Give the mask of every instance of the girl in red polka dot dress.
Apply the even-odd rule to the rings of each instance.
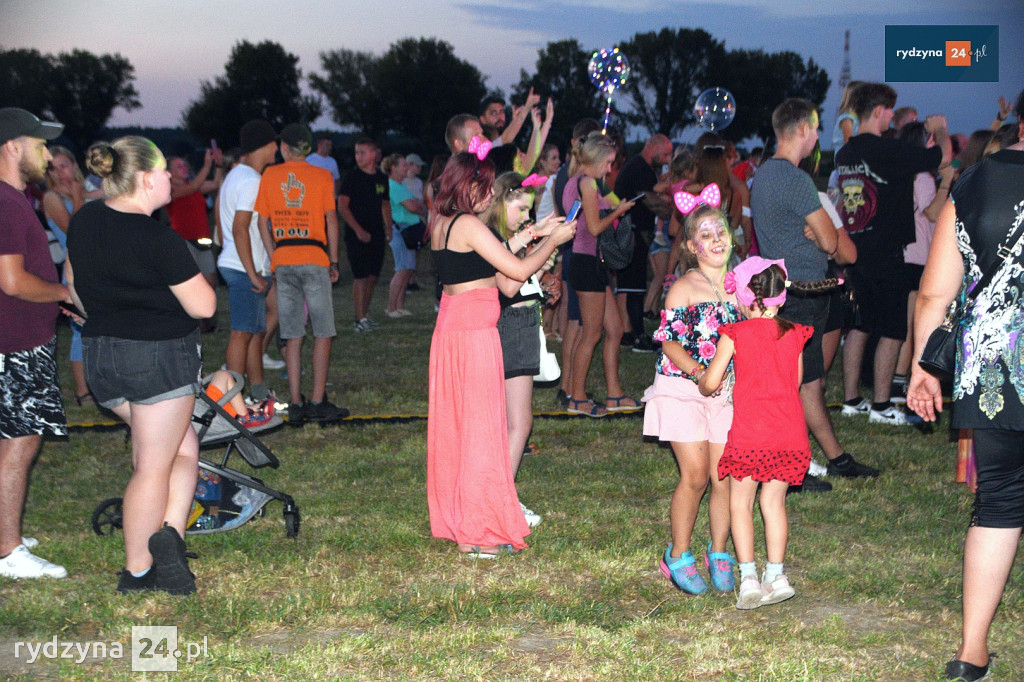
[[[802,349],[814,329],[776,317],[786,297],[787,277],[784,261],[754,257],[743,262],[725,277],[726,291],[735,292],[746,321],[721,326],[717,352],[698,386],[702,394],[711,395],[719,388],[731,359],[734,363],[735,381],[733,392],[734,418],[718,468],[718,478],[730,477],[731,529],[741,574],[738,609],[750,609],[787,600],[796,594],[782,570],[789,531],[784,499],[789,485],[801,485],[812,455],[799,394],[802,372]],[[754,558],[753,505],[759,483],[761,513],[764,521],[768,561],[762,580],[758,580]],[[836,280],[810,284],[788,283],[796,290],[819,291],[837,285]]]

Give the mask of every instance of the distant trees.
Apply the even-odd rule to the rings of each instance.
[[[129,111],[140,107],[141,103],[133,84],[134,68],[127,59],[118,54],[97,55],[78,49],[56,55],[43,54],[35,49],[0,50],[0,90],[5,106],[19,106],[45,118],[51,118],[65,125],[64,134],[78,150],[82,151],[95,140],[115,109],[119,107]]]
[[[182,115],[182,121],[187,130],[199,139],[217,139],[224,148],[237,145],[240,127],[250,119],[266,119],[278,130],[288,123],[297,122],[310,123],[321,115],[322,105],[318,97],[311,95],[303,95],[300,89],[301,71],[298,67],[298,57],[285,51],[281,45],[269,40],[254,44],[244,40],[234,46],[225,67],[225,73],[211,81],[202,81],[200,97],[188,105]]]
[[[407,38],[394,42],[380,58],[368,52],[358,52],[342,49],[320,54],[322,74],[311,74],[310,83],[328,102],[333,120],[341,126],[353,125],[374,138],[389,132],[397,132],[420,140],[432,152],[445,148],[443,136],[446,123],[456,113],[474,113],[487,91],[484,77],[477,67],[455,55],[453,47],[445,41],[431,38]]]

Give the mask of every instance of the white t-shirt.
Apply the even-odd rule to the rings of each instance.
[[[222,230],[222,250],[217,260],[218,267],[245,272],[236,249],[232,228],[236,211],[252,211],[252,216],[249,227],[250,241],[254,265],[260,274],[267,274],[270,269],[270,262],[259,231],[257,214],[254,207],[259,188],[261,176],[255,169],[244,164],[238,164],[225,178],[220,189],[219,217]]]
[[[340,179],[340,174],[338,165],[336,161],[333,157],[327,157],[319,155],[315,153],[312,153],[306,156],[306,161],[312,165],[328,170],[332,174],[332,178],[336,181]]]

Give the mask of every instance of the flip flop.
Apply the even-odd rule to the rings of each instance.
[[[467,558],[478,559],[492,560],[504,555],[513,555],[517,553],[511,544],[504,544],[499,546],[497,553],[483,552],[480,546],[473,546],[469,552],[462,552],[462,555]]]

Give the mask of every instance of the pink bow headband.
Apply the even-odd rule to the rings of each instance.
[[[685,191],[679,191],[674,194],[674,201],[677,208],[683,215],[687,215],[702,204],[717,208],[721,205],[721,193],[718,185],[714,183],[709,183],[701,192],[698,197]]]
[[[471,140],[467,148],[468,152],[475,155],[479,161],[483,161],[487,156],[492,147],[492,143],[478,136],[474,136]]]
[[[535,173],[532,173],[521,182],[521,187],[537,187],[544,186],[548,180],[548,176],[539,176]]]
[[[748,308],[752,306],[756,299],[754,292],[750,289],[749,284],[752,277],[762,272],[773,265],[778,265],[788,280],[788,273],[784,260],[770,260],[754,256],[740,263],[734,270],[727,273],[724,280],[724,288],[729,293],[735,293],[738,301]],[[784,305],[786,298],[786,291],[784,290],[779,295],[769,298],[763,298],[764,306]]]

